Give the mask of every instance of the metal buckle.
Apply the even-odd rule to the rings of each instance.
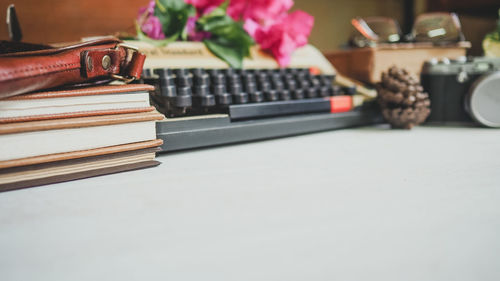
[[[115,46],[115,50],[117,50],[121,47],[125,49],[126,50],[126,54],[125,61],[128,61],[129,59],[129,54],[134,53],[139,51],[140,50],[136,47],[128,44],[123,43],[119,43]],[[122,81],[125,83],[129,83],[137,79],[137,77],[125,77],[121,75],[113,74],[112,73],[111,77],[118,80]]]
[[[115,48],[115,49],[119,49],[117,48],[122,47],[129,50],[133,50],[133,51],[137,52],[140,50],[136,47],[125,43],[118,43]]]
[[[127,84],[135,80],[136,78],[137,77],[132,77],[128,78],[120,75],[112,74],[111,73],[111,77],[117,80],[118,80],[122,81]]]

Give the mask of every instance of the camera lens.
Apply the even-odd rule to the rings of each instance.
[[[500,89],[500,71],[487,74],[479,78],[472,86],[465,100],[465,105],[467,110],[473,119],[484,126],[499,128],[500,126],[500,92],[497,90]]]

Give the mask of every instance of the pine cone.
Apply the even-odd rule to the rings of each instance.
[[[377,85],[378,95],[378,102],[381,108],[384,118],[390,123],[393,128],[399,128],[410,129],[415,125],[423,123],[430,113],[430,101],[427,93],[423,92],[423,88],[415,78],[413,77],[404,69],[393,66],[386,72],[382,73],[382,81]]]

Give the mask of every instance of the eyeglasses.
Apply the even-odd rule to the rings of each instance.
[[[454,42],[465,41],[464,36],[461,29],[461,25],[457,15],[454,13],[428,13],[418,16],[414,23],[411,34],[403,35],[397,21],[393,19],[384,17],[370,17],[362,18],[358,17],[351,20],[352,25],[356,28],[357,33],[352,36],[350,41],[352,45],[359,47],[371,46],[380,43],[413,42],[428,42],[436,44],[442,44]]]

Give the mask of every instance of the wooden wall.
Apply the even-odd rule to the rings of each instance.
[[[8,4],[15,3],[23,31],[24,36],[23,40],[28,42],[43,43],[74,41],[86,36],[107,35],[122,31],[134,32],[134,23],[139,7],[147,5],[149,0],[46,0],[0,0],[0,39],[8,39],[7,30],[5,24],[5,11]],[[302,9],[315,16],[315,25],[309,41],[323,51],[335,49],[347,41],[352,30],[350,19],[356,16],[371,16],[375,15],[391,17],[397,19],[402,25],[404,12],[403,3],[407,0],[295,0],[295,9]],[[497,10],[500,6],[499,0],[414,0],[416,13],[420,13],[426,10],[456,10],[462,15],[468,11],[466,7],[471,7],[471,11],[483,10],[488,6],[489,17],[474,15],[466,15],[462,17],[464,28],[467,38],[473,41],[473,54],[478,55],[482,52],[480,43],[485,34],[495,28]]]
[[[43,0],[39,1],[29,0],[0,0],[0,39],[8,39],[5,23],[5,11],[8,4],[15,3],[23,31],[24,36],[23,40],[28,42],[45,43],[69,41],[73,41],[86,36],[112,34],[119,31],[134,31],[133,24],[138,8],[147,4],[149,0],[116,1],[108,0]],[[331,50],[346,42],[351,32],[350,19],[358,15],[362,16],[377,15],[390,16],[402,21],[402,0],[295,0],[295,9],[303,9],[316,17],[316,23],[310,38],[311,43],[323,50]]]
[[[496,18],[498,17],[498,10],[500,7],[500,0],[427,0],[427,6],[430,11],[450,11],[455,12],[462,15],[469,16]]]
[[[295,0],[295,4],[294,8],[303,10],[315,16],[315,24],[310,38],[310,42],[321,50],[326,51],[335,49],[347,42],[353,30],[350,20],[357,16],[384,16],[393,18],[403,25],[403,0]]]
[[[8,35],[5,23],[6,9],[9,4],[14,3],[20,20],[23,33],[23,40],[27,42],[44,43],[71,41],[79,40],[83,36],[104,35],[126,30],[133,31],[134,21],[139,7],[148,4],[148,0],[119,1],[103,0],[43,0],[39,1],[27,0],[0,0],[0,39],[7,39]]]

